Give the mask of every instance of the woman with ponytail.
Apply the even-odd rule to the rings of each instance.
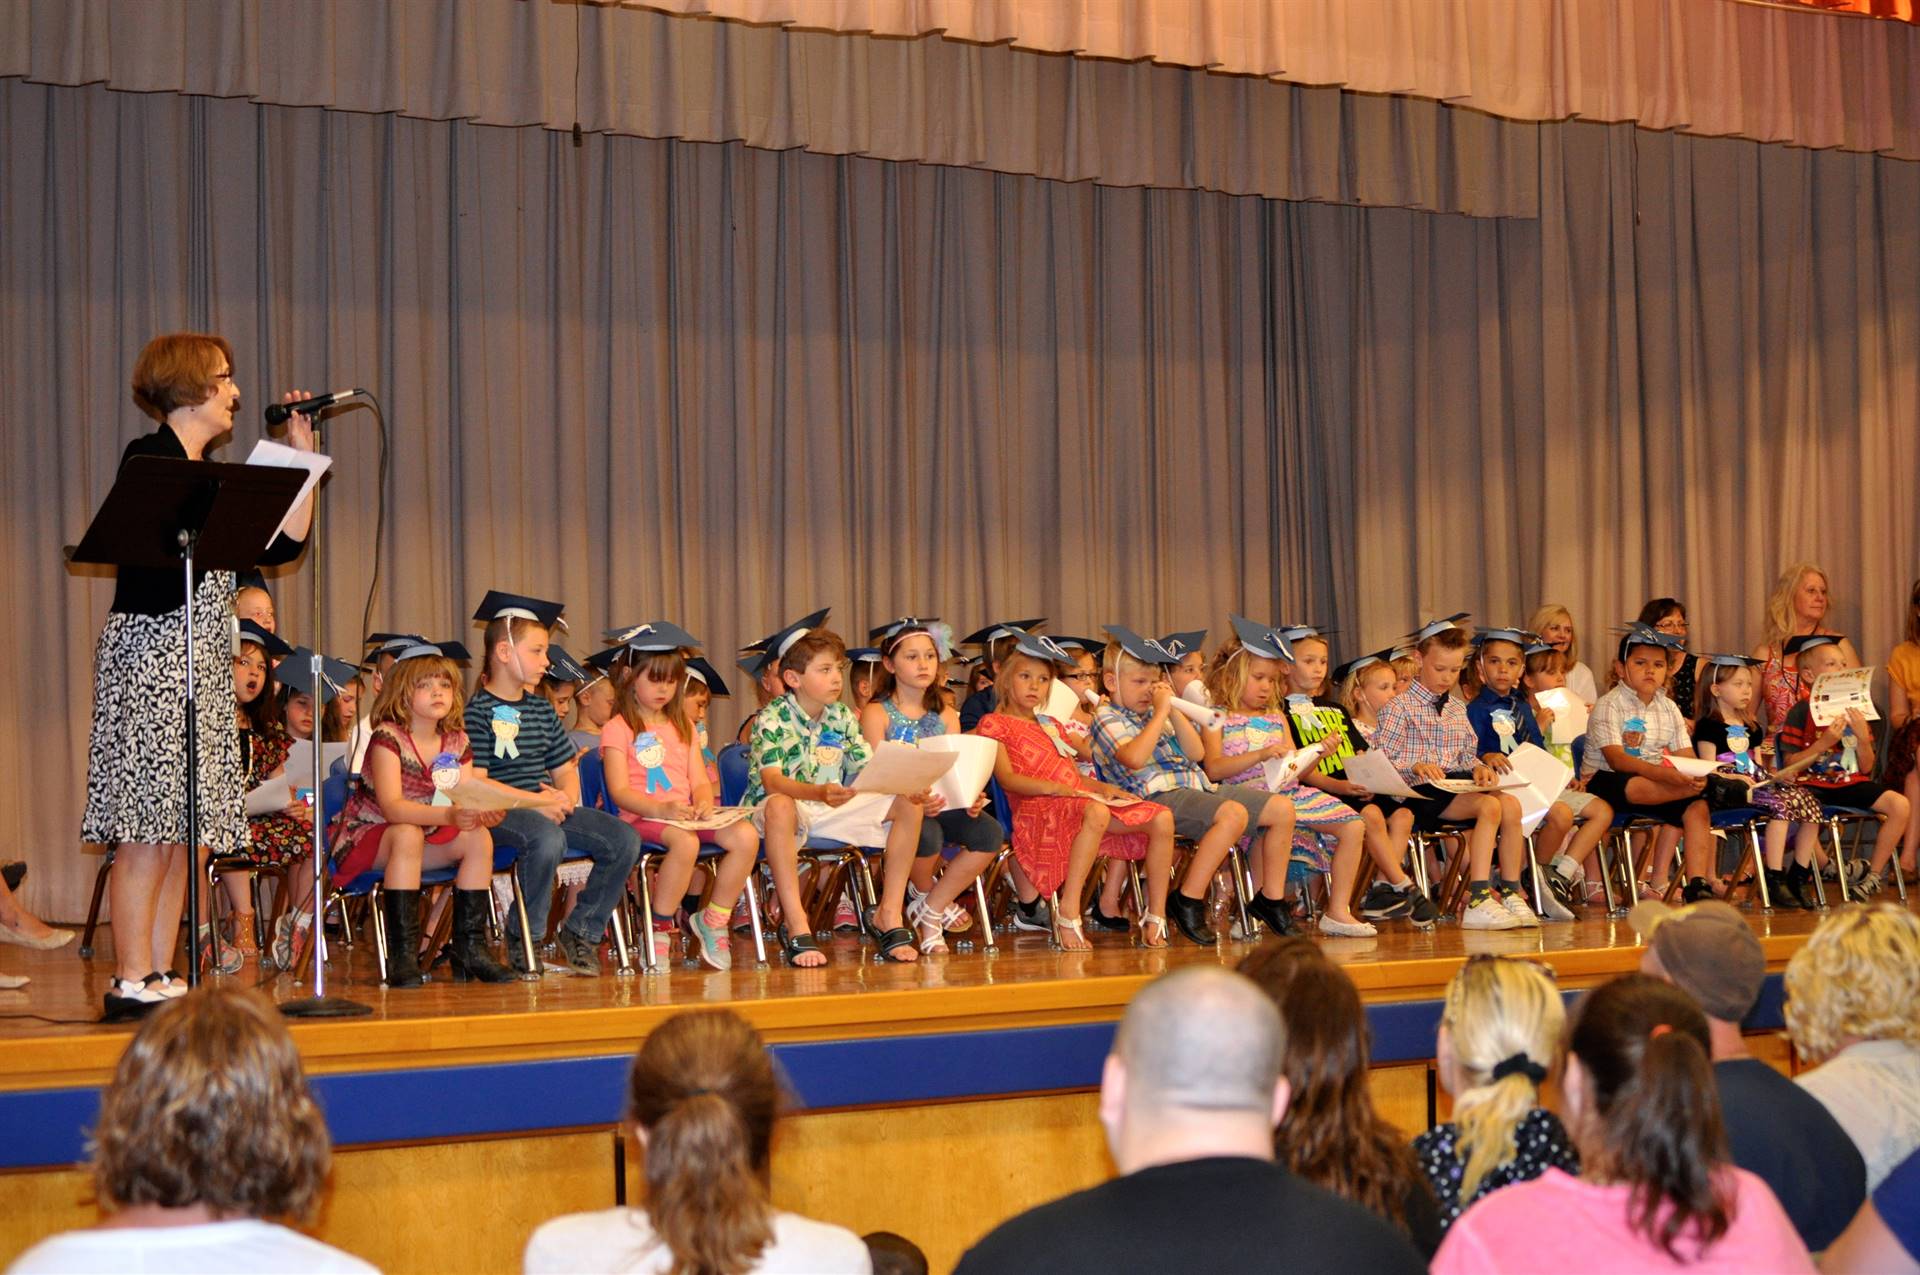
[[[1487,956],[1470,957],[1447,987],[1437,1041],[1438,1080],[1454,1098],[1453,1119],[1418,1136],[1414,1150],[1440,1206],[1442,1228],[1448,1227],[1467,1207],[1494,1190],[1534,1179],[1550,1167],[1578,1174],[1580,1158],[1559,1118],[1539,1104],[1539,1090],[1557,1059],[1565,1024],[1564,1006],[1550,970],[1530,962]]]
[[[766,1192],[769,1151],[779,1098],[772,1063],[759,1036],[745,1020],[728,1010],[686,1012],[672,1017],[645,1040],[630,1072],[627,1129],[644,1163],[646,1206],[563,1216],[543,1225],[532,1235],[523,1260],[527,1275],[591,1270],[636,1275],[742,1275],[779,1272],[866,1275],[872,1270],[866,1246],[853,1232],[773,1209]]]
[[[1564,1087],[1569,1126],[1582,1161],[1579,1177],[1555,1166],[1534,1179],[1495,1192],[1470,1208],[1452,1225],[1431,1266],[1435,1275],[1537,1271],[1549,1266],[1559,1275],[1630,1271],[1811,1273],[1813,1265],[1790,1220],[1762,1180],[1728,1162],[1712,1066],[1708,1020],[1692,999],[1674,986],[1644,974],[1627,974],[1602,985],[1583,998],[1571,1023]]]

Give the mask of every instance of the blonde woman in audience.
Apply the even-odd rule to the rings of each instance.
[[[760,1036],[732,1011],[712,1010],[677,1014],[647,1036],[630,1070],[626,1130],[641,1150],[646,1184],[646,1206],[614,1208],[559,1217],[536,1230],[524,1253],[526,1275],[569,1275],[584,1271],[647,1275],[704,1275],[708,1272],[804,1272],[810,1275],[866,1275],[871,1266],[865,1243],[850,1231],[775,1209],[768,1197],[767,1170],[779,1096],[773,1065]]]
[[[1763,642],[1751,654],[1761,662],[1761,694],[1768,730],[1778,732],[1792,706],[1808,692],[1798,673],[1798,656],[1785,650],[1788,640],[1797,636],[1838,633],[1827,624],[1834,609],[1827,572],[1815,564],[1803,562],[1790,565],[1781,575],[1767,605]],[[1858,652],[1847,638],[1839,636],[1839,645],[1846,658],[1846,668],[1859,666]]]
[[[1455,1100],[1452,1119],[1416,1137],[1413,1148],[1439,1205],[1443,1230],[1471,1205],[1495,1190],[1539,1177],[1548,1167],[1578,1174],[1580,1158],[1559,1118],[1540,1104],[1540,1089],[1556,1063],[1565,1024],[1564,1004],[1551,972],[1534,962],[1486,956],[1470,957],[1447,987],[1437,1039],[1438,1081]]]
[[[1900,905],[1885,903],[1869,907],[1849,907],[1827,916],[1787,966],[1785,1020],[1790,1037],[1803,1058],[1821,1064],[1795,1079],[1825,1105],[1854,1141],[1866,1164],[1869,1193],[1920,1144],[1920,919]]]
[[[365,1275],[375,1267],[279,1224],[303,1221],[316,1211],[328,1174],[330,1144],[325,1122],[303,1076],[297,1051],[275,1007],[252,989],[204,985],[148,1017],[120,1059],[93,1130],[93,1180],[105,1218],[98,1227],[54,1236],[30,1250],[9,1267],[9,1275],[78,1275],[83,1272],[143,1272],[149,1275],[218,1275],[223,1272],[269,1271],[291,1275]]]
[[[1599,689],[1592,671],[1578,656],[1578,640],[1571,612],[1562,604],[1549,602],[1543,604],[1534,612],[1527,625],[1528,630],[1538,635],[1548,645],[1562,652],[1566,661],[1564,685],[1590,707],[1598,700]]]

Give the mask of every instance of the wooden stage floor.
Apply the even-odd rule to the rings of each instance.
[[[687,1007],[728,1005],[747,1016],[774,1043],[1113,1021],[1144,980],[1195,960],[1232,964],[1251,948],[1235,942],[1204,950],[1179,940],[1162,953],[1137,950],[1122,936],[1096,938],[1092,953],[1056,953],[1042,934],[999,934],[998,948],[958,952],[905,966],[876,963],[871,948],[844,934],[827,944],[831,963],[817,971],[755,965],[750,940],[735,941],[736,968],[724,975],[681,963],[667,974],[606,975],[594,980],[550,973],[539,981],[492,986],[435,980],[421,989],[390,991],[375,982],[370,939],[349,950],[336,944],[330,990],[372,1006],[370,1018],[297,1022],[293,1030],[311,1071],[325,1072],[623,1054],[664,1015]],[[1317,939],[1351,973],[1369,1004],[1436,999],[1462,959],[1476,953],[1528,956],[1552,965],[1564,987],[1577,988],[1638,966],[1638,939],[1625,920],[1598,914],[1533,930],[1476,933],[1446,923],[1424,932],[1403,923],[1387,924],[1374,939]],[[0,969],[33,977],[27,990],[0,993],[0,1090],[98,1084],[106,1078],[130,1030],[95,1023],[111,967],[111,928],[105,927],[92,960],[80,960],[72,948],[50,953],[0,946]],[[1776,973],[1818,921],[1815,913],[1750,914]],[[307,986],[281,975],[264,987],[278,1001],[305,995]]]

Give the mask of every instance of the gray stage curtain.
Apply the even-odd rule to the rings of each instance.
[[[81,910],[94,861],[75,852],[95,640],[111,590],[62,566],[141,420],[125,382],[143,340],[173,327],[212,327],[232,339],[248,409],[229,458],[252,446],[257,408],[282,387],[374,386],[393,425],[390,524],[374,625],[454,634],[487,586],[563,596],[581,632],[667,615],[724,652],[819,604],[850,632],[910,609],[970,625],[1001,615],[1046,614],[1062,632],[1127,620],[1147,629],[1224,625],[1227,611],[1337,625],[1345,652],[1384,643],[1424,613],[1459,608],[1514,621],[1547,595],[1572,604],[1590,641],[1658,592],[1685,597],[1706,645],[1750,646],[1777,565],[1807,555],[1830,566],[1843,623],[1871,661],[1885,657],[1920,550],[1914,422],[1920,305],[1920,168],[1889,160],[1577,124],[1543,126],[1540,219],[1495,219],[1054,182],[971,170],[626,138],[571,140],[559,133],[0,81],[0,484],[0,602],[16,626],[16,653],[0,674],[0,770],[14,779],[0,838],[33,858],[29,900],[57,916]],[[372,559],[377,449],[365,414],[330,427],[340,471],[327,487],[326,648],[351,654]],[[286,630],[310,638],[304,564],[276,581]]]

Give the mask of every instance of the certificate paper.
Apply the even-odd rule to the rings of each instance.
[[[930,751],[897,741],[884,741],[875,749],[871,758],[850,786],[854,791],[904,795],[914,795],[928,790],[956,764],[958,753]]]
[[[1871,699],[1870,687],[1874,669],[1870,667],[1834,671],[1822,675],[1814,682],[1810,698],[1810,713],[1814,724],[1825,727],[1845,718],[1849,711],[1858,711],[1865,720],[1871,721],[1880,719]]]
[[[1345,777],[1376,795],[1408,798],[1415,795],[1412,789],[1406,784],[1385,754],[1376,749],[1356,753],[1345,760]]]

